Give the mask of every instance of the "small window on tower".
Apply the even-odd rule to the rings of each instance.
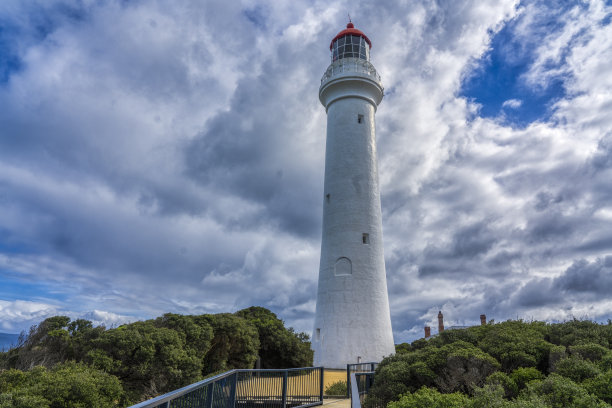
[[[326,194],[326,202],[329,203],[330,201],[330,194],[328,194],[330,193]]]
[[[364,116],[362,114],[358,114],[357,122],[361,124],[362,123],[363,123]]]
[[[362,243],[365,244],[369,244],[370,242],[369,238],[369,234],[367,233],[363,233],[362,238]]]
[[[320,339],[320,333],[321,329],[319,328],[317,328],[316,331],[316,341],[319,341]]]

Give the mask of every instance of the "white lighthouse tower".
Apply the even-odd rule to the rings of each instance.
[[[330,46],[332,60],[321,81],[319,97],[327,112],[327,134],[325,166],[323,228],[315,323],[312,344],[314,351],[314,365],[330,368],[344,368],[349,363],[377,361],[395,352],[390,317],[383,249],[382,223],[375,134],[375,112],[383,97],[383,88],[378,73],[369,61],[371,43],[365,34],[350,24],[334,37]]]

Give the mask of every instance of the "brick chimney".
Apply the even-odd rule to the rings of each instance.
[[[481,314],[480,317],[481,325],[486,325],[486,316],[485,314]]]
[[[430,326],[426,326],[424,327],[425,337],[426,339],[430,337],[431,335],[431,328]]]
[[[441,311],[439,311],[438,318],[438,332],[440,333],[444,331],[443,315]]]

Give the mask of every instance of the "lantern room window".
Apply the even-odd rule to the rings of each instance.
[[[369,46],[363,37],[354,35],[347,35],[336,40],[332,45],[332,62],[344,58],[357,58],[369,61]]]

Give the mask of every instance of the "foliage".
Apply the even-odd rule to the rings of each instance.
[[[387,408],[461,408],[465,407],[469,400],[468,397],[460,393],[444,394],[435,389],[426,387],[422,387],[414,393],[407,393],[401,396],[399,400],[389,403]]]
[[[518,388],[517,384],[514,379],[502,372],[498,371],[488,376],[485,382],[487,385],[491,385],[495,386],[497,385],[502,387],[504,391],[504,396],[507,398],[511,398],[515,397],[518,393]]]
[[[259,354],[268,368],[276,368],[312,365],[312,354],[307,335],[285,328],[283,322],[271,312],[262,308],[250,308],[233,314],[186,316],[175,314],[166,314],[156,319],[127,324],[107,330],[104,326],[94,327],[90,321],[79,319],[73,321],[65,316],[52,317],[31,328],[18,347],[0,354],[0,387],[15,383],[20,377],[22,382],[31,375],[42,372],[54,378],[67,378],[70,370],[77,372],[87,369],[94,373],[102,373],[120,381],[122,402],[132,403],[176,389],[202,379],[211,374],[234,368],[253,368]],[[99,406],[95,405],[49,405],[40,399],[52,394],[39,394],[36,387],[23,385],[18,393],[2,394],[0,406],[42,406]],[[59,374],[54,371],[58,367],[66,367]]]
[[[344,381],[340,380],[329,385],[324,391],[325,395],[330,396],[346,396],[347,394],[347,385],[346,381]]]
[[[309,336],[304,333],[295,333],[292,328],[285,328],[283,321],[270,311],[261,307],[251,307],[237,312],[236,315],[243,318],[254,325],[257,329],[259,336],[259,356],[261,360],[261,368],[290,368],[303,367],[312,365],[313,357],[313,352],[310,347]]]
[[[487,330],[480,339],[478,344],[481,349],[488,353],[500,362],[504,371],[510,372],[519,367],[536,367],[541,369],[546,366],[551,344],[545,341],[546,325],[541,322],[526,323],[521,321],[508,321],[497,324],[485,326]]]
[[[78,408],[82,407],[101,408],[119,407],[122,401],[123,391],[119,378],[79,363],[70,362],[57,365],[50,370],[40,365],[26,372],[14,369],[8,370],[0,373],[0,407],[31,408],[47,407],[51,408],[70,407]]]
[[[412,351],[412,348],[410,344],[408,343],[402,343],[400,344],[396,344],[395,346],[395,350],[396,354],[402,353],[406,353]]]
[[[612,395],[612,326],[574,320],[565,323],[551,324],[540,322],[524,322],[519,320],[455,330],[448,330],[434,337],[396,346],[396,355],[385,358],[378,366],[374,384],[370,391],[371,398],[399,407],[400,400],[406,406],[420,406],[418,401],[411,399],[420,392],[430,406],[445,406],[436,401],[436,396],[459,392],[469,401],[462,406],[474,408],[483,407],[521,408],[582,407],[609,407]]]
[[[596,396],[609,404],[612,404],[612,370],[609,370],[601,374],[596,377],[586,380],[583,385],[586,390],[590,393]]]
[[[520,367],[515,370],[510,374],[510,378],[514,381],[518,388],[518,390],[525,388],[527,384],[531,381],[536,380],[540,380],[544,378],[544,375],[540,371],[533,367]]]
[[[251,323],[246,320],[232,314],[224,313],[223,314],[211,315],[207,316],[208,323],[213,327],[214,337],[212,341],[210,350],[207,354],[204,360],[204,367],[207,372],[224,371],[236,368],[253,368],[257,358],[257,353],[259,346],[259,339],[256,327]]]
[[[600,374],[600,371],[595,364],[579,357],[571,357],[560,360],[555,366],[555,372],[562,376],[570,379],[575,382],[581,382],[587,379],[595,377]]]
[[[610,352],[607,348],[595,343],[586,343],[582,344],[574,345],[569,346],[569,351],[572,356],[577,356],[583,359],[591,361],[598,361],[602,359],[606,354]]]
[[[547,405],[553,408],[599,408],[610,407],[607,404],[571,380],[554,373],[540,381],[534,381],[528,384],[527,388],[524,392],[523,398],[527,399],[532,396],[536,396],[543,399]]]

